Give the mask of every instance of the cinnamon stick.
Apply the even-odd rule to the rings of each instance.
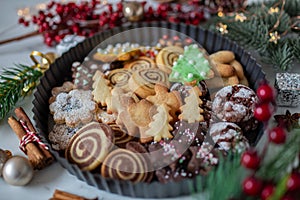
[[[36,132],[36,130],[33,125],[31,121],[26,113],[23,108],[19,107],[15,109],[15,113],[17,117],[20,120],[24,121],[27,126],[31,132],[37,133]],[[38,144],[40,149],[45,157],[44,162],[45,166],[46,166],[50,165],[53,161],[54,159],[51,153],[46,149]]]
[[[45,149],[38,144],[34,142],[33,142],[26,144],[25,147],[28,158],[34,169],[41,169],[49,165],[54,159],[50,152]],[[8,123],[17,136],[19,140],[22,140],[23,136],[27,134],[22,125],[17,119],[12,116],[8,118]],[[17,108],[15,111],[17,116],[23,121],[25,122],[28,127],[29,131],[35,132],[35,129],[27,115],[22,108]]]
[[[52,198],[49,200],[96,200],[99,198],[90,199],[84,198],[84,197],[73,194],[63,191],[56,189],[54,193]]]

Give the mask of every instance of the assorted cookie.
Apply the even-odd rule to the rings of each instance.
[[[253,116],[254,105],[257,101],[256,93],[246,86],[247,81],[240,63],[235,59],[235,55],[229,51],[220,51],[208,56],[204,49],[195,44],[190,40],[181,40],[174,37],[166,43],[159,42],[155,47],[147,47],[128,43],[112,45],[101,48],[83,63],[73,66],[73,82],[65,82],[62,86],[53,88],[49,108],[53,118],[54,124],[49,136],[53,148],[63,154],[70,163],[74,163],[82,170],[100,174],[106,178],[129,181],[136,183],[158,181],[162,183],[181,180],[185,178],[191,178],[199,174],[207,174],[212,167],[218,164],[219,156],[226,156],[228,151],[243,151],[250,146],[249,134],[255,134],[257,123]],[[218,77],[222,82],[223,86],[211,88],[209,82]],[[216,92],[212,100],[211,92]]]

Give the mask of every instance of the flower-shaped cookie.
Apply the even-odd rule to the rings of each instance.
[[[72,128],[80,123],[86,123],[90,122],[93,118],[93,114],[97,108],[97,104],[92,100],[93,96],[91,91],[87,90],[87,91],[75,89],[67,93],[63,92],[58,95],[53,103],[51,103],[49,107],[51,114],[53,114],[54,121],[59,124],[65,123]]]

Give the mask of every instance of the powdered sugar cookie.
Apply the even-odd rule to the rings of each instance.
[[[51,113],[53,114],[53,118],[56,123],[61,124],[65,123],[72,128],[81,123],[87,123],[92,121],[94,113],[95,113],[97,108],[97,104],[92,100],[93,96],[91,91],[87,90],[81,90],[75,89],[67,93],[63,92],[63,93],[58,94],[54,102],[50,104],[49,108]]]

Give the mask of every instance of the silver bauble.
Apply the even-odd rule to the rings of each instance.
[[[142,19],[144,14],[144,9],[142,3],[134,1],[125,1],[123,4],[123,11],[124,17],[125,17],[130,21],[138,21]]]
[[[11,159],[11,152],[0,149],[0,178],[2,175],[2,170],[5,163],[10,157]]]
[[[32,167],[30,163],[25,157],[19,156],[13,156],[13,157],[6,161],[6,163],[5,163],[2,171],[3,177],[4,180],[9,184],[17,186],[21,186],[25,185],[31,181],[34,172]]]

